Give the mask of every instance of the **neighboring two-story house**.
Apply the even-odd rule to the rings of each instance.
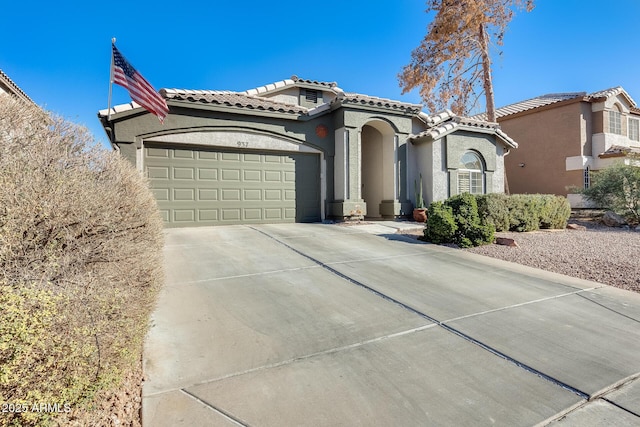
[[[630,153],[640,153],[640,110],[627,92],[621,86],[593,93],[562,93],[545,95],[499,108],[496,113],[501,129],[519,142],[519,148],[505,158],[508,187],[511,193],[547,193],[567,196],[573,207],[585,207],[584,201],[580,195],[572,194],[571,187],[582,188],[590,186],[590,172],[604,168],[617,161],[629,161],[626,156]],[[482,120],[484,114],[475,117]]]
[[[276,222],[307,222],[335,218],[390,218],[410,215],[414,206],[416,185],[421,175],[426,203],[464,192],[484,193],[504,191],[504,155],[518,145],[495,124],[458,117],[447,111],[433,116],[423,113],[419,105],[342,91],[335,83],[293,78],[241,92],[202,90],[164,89],[160,91],[171,111],[162,124],[151,114],[134,103],[116,106],[98,113],[113,146],[148,176],[167,227]]]

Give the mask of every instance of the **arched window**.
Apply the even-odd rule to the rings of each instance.
[[[484,194],[484,169],[483,162],[479,154],[472,151],[467,151],[461,158],[458,171],[458,194],[466,193],[477,194]]]

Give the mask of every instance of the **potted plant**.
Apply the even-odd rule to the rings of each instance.
[[[425,223],[427,218],[427,211],[423,197],[422,179],[422,175],[420,173],[420,177],[419,184],[416,180],[415,185],[415,197],[416,203],[415,207],[413,211],[413,219],[417,222]]]

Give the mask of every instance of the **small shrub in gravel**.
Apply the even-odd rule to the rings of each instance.
[[[513,231],[524,232],[538,230],[539,228],[539,221],[538,208],[539,204],[537,200],[529,195],[520,194],[510,195],[508,199],[509,217],[509,230]]]
[[[444,204],[451,207],[457,229],[454,236],[454,242],[461,247],[472,247],[492,243],[494,239],[494,225],[482,224],[478,212],[477,202],[474,196],[468,193],[464,193],[450,198]]]
[[[509,231],[523,232],[532,231],[540,229],[564,229],[570,216],[571,211],[569,203],[566,198],[560,196],[540,194],[515,194],[506,198],[509,215]]]
[[[533,197],[540,197],[539,216],[540,229],[565,229],[571,213],[571,208],[568,200],[564,197],[553,195],[534,195]]]
[[[480,220],[475,197],[467,193],[452,197],[444,202],[435,202],[430,205],[427,226],[424,233],[427,240],[433,243],[454,243],[461,247],[472,247],[494,242],[494,225],[483,225]]]
[[[493,225],[496,231],[508,231],[510,227],[508,199],[507,195],[500,193],[492,193],[484,195],[477,195],[476,198],[480,219],[483,224]]]
[[[428,215],[427,224],[424,233],[425,239],[430,242],[437,244],[448,243],[453,242],[454,236],[457,229],[451,207],[444,205],[444,203],[437,201],[430,204],[428,211]]]

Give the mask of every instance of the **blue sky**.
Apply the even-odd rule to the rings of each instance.
[[[65,1],[13,1],[3,5],[3,23],[1,27],[0,67],[37,103],[89,128],[99,142],[106,146],[108,142],[96,116],[98,110],[106,108],[108,99],[111,37],[116,37],[118,47],[131,63],[157,88],[215,89],[240,91],[288,78],[294,74],[306,79],[337,82],[343,90],[417,103],[421,102],[416,92],[401,96],[397,76],[424,35],[430,19],[423,0],[324,0],[320,2],[297,2],[274,0],[217,1],[115,1],[105,2]],[[640,61],[635,42],[640,9],[639,0],[616,0],[605,4],[600,0],[538,0],[532,13],[521,12],[511,22],[500,57],[494,55],[494,80],[496,104],[500,106],[552,92],[596,91],[620,85],[640,103]],[[125,89],[114,85],[113,105],[130,102]]]

